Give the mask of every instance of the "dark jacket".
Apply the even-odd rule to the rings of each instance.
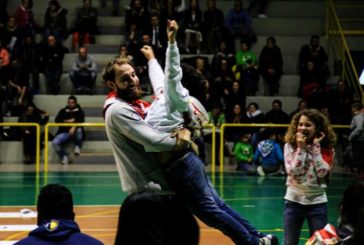
[[[61,45],[57,44],[56,46],[52,47],[48,45],[44,45],[44,47],[42,47],[41,56],[40,60],[41,64],[45,67],[59,67],[61,70],[63,66],[64,53],[64,49]]]
[[[81,232],[76,222],[72,220],[50,220],[41,225],[29,233],[28,237],[21,240],[14,244],[21,245],[51,245],[55,244],[64,245],[102,245],[103,243],[98,240],[87,235],[82,233]]]
[[[283,69],[283,61],[280,49],[278,46],[274,45],[271,49],[266,46],[262,49],[259,60],[259,69],[263,77],[265,77],[269,76],[268,69],[272,69],[275,70],[275,76],[279,77],[282,75]]]
[[[70,119],[75,118],[75,123],[82,123],[85,121],[85,117],[84,112],[79,104],[78,106],[77,104],[76,108],[72,109],[69,109],[67,106],[59,111],[55,119],[55,122],[58,123],[63,123],[65,119],[66,120]],[[59,127],[57,134],[64,133],[69,131],[70,127]]]
[[[68,34],[67,27],[67,15],[68,11],[66,9],[60,8],[57,12],[56,14],[52,15],[51,10],[48,8],[46,11],[44,22],[45,29],[46,28],[48,28],[53,31],[56,30],[60,30],[63,38],[66,38]]]

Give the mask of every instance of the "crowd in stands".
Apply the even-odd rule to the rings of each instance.
[[[186,86],[191,95],[199,99],[211,115],[211,123],[218,127],[223,123],[288,123],[294,112],[282,112],[282,101],[274,100],[271,112],[263,112],[256,102],[246,105],[246,97],[257,95],[259,79],[263,80],[265,96],[276,96],[280,94],[280,80],[283,73],[283,60],[281,50],[275,37],[271,36],[266,39],[266,44],[258,55],[251,49],[258,39],[252,27],[252,15],[258,2],[260,6],[255,12],[262,18],[266,17],[265,8],[267,1],[251,1],[250,5],[245,9],[241,0],[234,0],[230,10],[226,13],[219,9],[216,0],[207,0],[206,10],[202,11],[198,0],[184,1],[159,0],[153,1],[131,0],[124,17],[120,17],[125,24],[125,40],[115,52],[116,55],[130,59],[136,67],[145,94],[151,93],[146,61],[139,49],[146,44],[152,46],[158,60],[163,66],[167,41],[165,30],[167,19],[173,18],[179,22],[182,30],[177,38],[182,53],[195,55],[182,60],[183,66],[190,66],[196,69],[198,73],[203,75],[204,79],[196,81],[192,77]],[[28,105],[32,105],[33,95],[40,93],[40,74],[44,74],[46,85],[46,93],[57,95],[61,90],[61,75],[67,72],[76,94],[93,94],[97,76],[97,63],[94,57],[88,53],[87,45],[95,43],[95,35],[99,35],[98,16],[99,10],[91,0],[80,0],[80,7],[76,9],[75,21],[69,29],[67,24],[69,11],[61,6],[61,1],[50,0],[44,16],[44,23],[36,23],[32,9],[33,0],[21,0],[14,14],[3,10],[0,13],[0,78],[1,82],[0,111],[1,116],[21,116],[27,109]],[[354,100],[353,92],[345,80],[340,79],[335,86],[326,85],[329,75],[328,57],[320,42],[319,36],[313,35],[307,44],[303,45],[299,52],[297,72],[301,78],[297,94],[305,108],[316,108],[327,114],[333,124],[348,124],[351,120],[351,105]],[[70,71],[63,69],[65,52],[78,52]],[[251,129],[250,141],[255,149],[259,141],[259,129]],[[228,129],[227,140],[237,142],[241,136],[236,129]],[[282,139],[285,129],[277,130],[278,142]],[[65,39],[72,38],[71,47],[64,47]],[[120,16],[119,8],[114,8],[113,16]],[[100,9],[106,6],[106,1],[100,1]],[[0,0],[6,10],[7,0]],[[240,40],[240,46],[235,48],[235,40]],[[36,40],[40,33],[42,39],[38,44]],[[119,1],[113,1],[114,6],[120,5]]]

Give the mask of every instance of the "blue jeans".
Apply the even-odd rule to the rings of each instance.
[[[212,186],[211,183],[206,174],[203,163],[198,156],[191,152],[189,152],[179,159],[168,165],[165,169],[168,182],[174,189],[178,198],[189,208],[191,212],[208,225],[217,229],[218,229],[233,240],[235,244],[246,244],[259,245],[259,238],[264,236],[264,234],[258,232],[248,221],[226,204],[224,202],[218,195],[216,191]]]
[[[300,232],[305,219],[306,219],[309,227],[310,235],[312,235],[315,231],[323,228],[327,223],[327,207],[326,203],[317,204],[311,205],[305,205],[285,200],[284,217],[284,245],[295,245],[299,243]]]
[[[63,156],[67,156],[67,154],[65,150],[65,144],[72,140],[74,141],[75,145],[81,148],[82,144],[83,136],[83,132],[82,128],[77,128],[75,134],[71,136],[68,132],[62,133],[59,134],[55,136],[52,142],[52,144],[56,152],[62,160]]]

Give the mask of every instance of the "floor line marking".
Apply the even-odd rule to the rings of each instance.
[[[32,224],[28,224],[30,225],[0,225],[0,232],[19,231],[30,231],[38,227],[39,226]]]

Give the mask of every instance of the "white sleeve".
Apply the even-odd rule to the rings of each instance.
[[[148,73],[151,84],[153,89],[154,95],[158,97],[159,96],[163,93],[164,89],[164,79],[165,79],[163,70],[159,63],[156,59],[152,59],[148,61]]]
[[[166,55],[166,62],[165,75],[166,73],[165,86],[167,103],[169,104],[171,108],[175,109],[180,112],[187,111],[187,101],[189,97],[189,91],[183,87],[181,82],[182,76],[182,70],[180,64],[180,59],[179,50],[176,42],[172,44],[168,43]]]
[[[138,113],[131,108],[130,109],[126,107],[122,106],[112,106],[107,110],[112,110],[111,115],[112,124],[116,129],[119,133],[124,135],[130,139],[144,146],[145,150],[148,152],[155,152],[168,151],[172,150],[176,143],[176,139],[171,137],[169,133],[158,131],[149,126],[141,117]]]

